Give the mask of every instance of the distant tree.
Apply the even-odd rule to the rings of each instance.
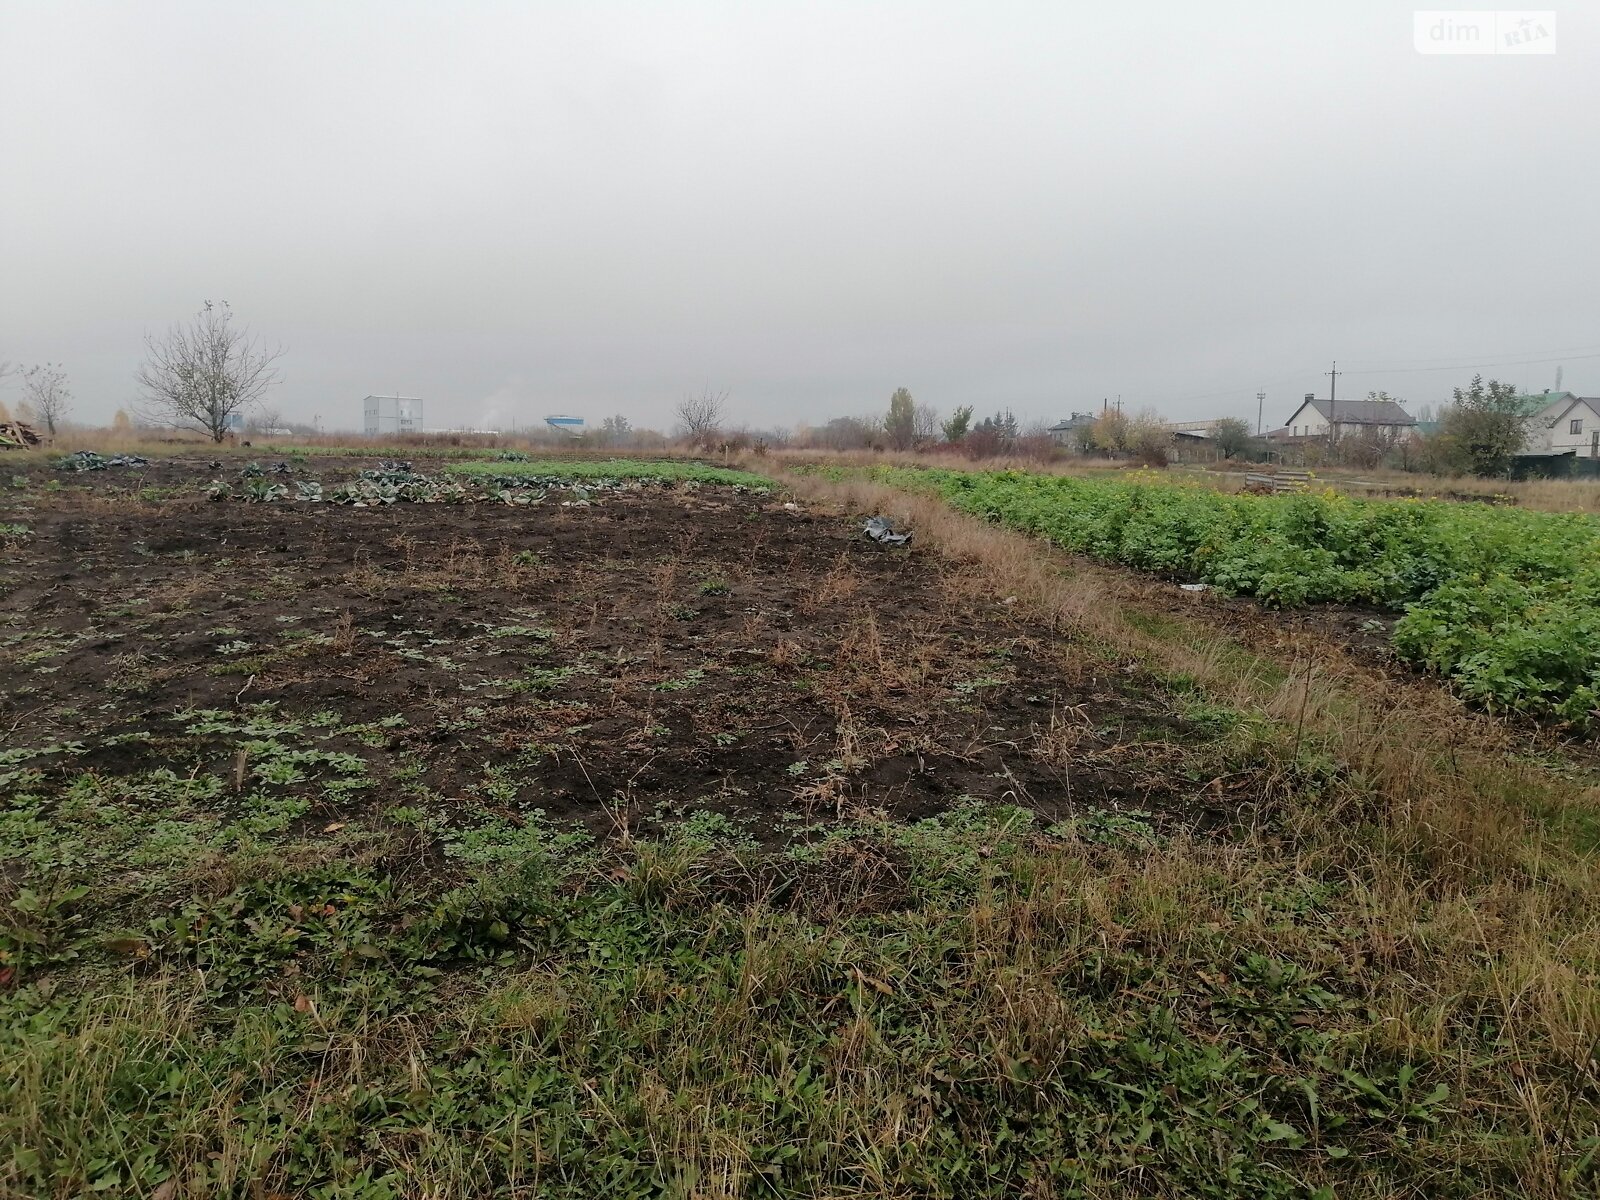
[[[911,448],[915,439],[915,403],[911,393],[904,387],[899,387],[891,396],[888,412],[883,423],[885,432],[891,446],[899,451]]]
[[[706,387],[699,395],[688,395],[681,399],[674,410],[688,440],[699,445],[709,444],[719,430],[725,415],[728,392],[715,392]]]
[[[940,429],[938,410],[931,405],[919,404],[915,406],[913,428],[914,444],[921,446],[936,441],[939,435]]]
[[[70,408],[72,396],[67,386],[67,377],[58,364],[45,363],[34,366],[23,372],[23,386],[30,405],[44,422],[51,438],[55,436],[59,422]]]
[[[943,422],[941,428],[946,441],[952,443],[960,443],[970,430],[973,413],[973,406],[967,405],[956,408],[949,419]]]
[[[261,406],[247,426],[253,433],[270,435],[272,431],[285,427],[280,409]]]
[[[1362,425],[1354,435],[1348,435],[1339,442],[1336,455],[1338,463],[1366,470],[1381,465],[1401,439],[1400,432],[1393,427]]]
[[[1001,445],[1005,446],[1016,439],[1018,430],[1017,422],[1013,413],[1008,409],[996,412],[992,417],[985,417],[978,425],[975,431],[981,431],[993,435]]]
[[[247,330],[233,328],[231,307],[224,301],[218,306],[209,301],[187,326],[173,326],[164,337],[146,336],[147,358],[137,373],[144,409],[154,419],[166,424],[199,428],[219,444],[227,435],[237,416],[257,407],[268,390],[281,379],[274,365],[283,349],[265,350]]]
[[[600,444],[608,446],[620,445],[628,441],[632,430],[631,422],[625,415],[617,414],[603,419],[597,438]]]
[[[1000,455],[1004,452],[1005,446],[995,426],[986,422],[979,422],[958,444],[963,454],[972,459],[979,460]]]
[[[1144,410],[1126,425],[1125,448],[1146,465],[1163,467],[1167,465],[1173,436],[1155,410]]]
[[[1528,432],[1524,413],[1514,385],[1493,380],[1485,382],[1480,374],[1475,376],[1467,388],[1454,388],[1454,404],[1443,412],[1439,433],[1444,457],[1479,476],[1507,475],[1514,458],[1526,444]]]
[[[821,429],[812,431],[812,437],[815,442],[830,449],[843,450],[868,448],[878,441],[883,432],[881,424],[873,420],[851,417],[838,417],[830,420]]]
[[[132,432],[132,424],[128,413],[119,407],[114,414],[112,425],[112,430],[120,434],[126,434]]]
[[[1128,420],[1119,410],[1107,408],[1094,421],[1090,428],[1089,447],[1102,454],[1109,455],[1125,452],[1128,448]]]
[[[1011,454],[1034,461],[1043,462],[1051,461],[1059,457],[1061,448],[1049,430],[1049,424],[1042,420],[1035,420],[1022,430],[1011,448]]]
[[[1216,423],[1212,432],[1213,443],[1223,455],[1225,460],[1230,459],[1249,450],[1254,441],[1250,428],[1245,421],[1235,418],[1224,418]]]

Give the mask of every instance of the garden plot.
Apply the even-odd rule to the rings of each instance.
[[[283,834],[394,830],[394,813],[433,832],[431,851],[488,822],[571,821],[594,833],[704,810],[740,821],[761,841],[785,840],[823,816],[836,822],[867,809],[916,818],[975,800],[1016,803],[1054,819],[1078,809],[1151,809],[1213,820],[1203,763],[1182,747],[1206,732],[1185,719],[1186,700],[1012,615],[978,581],[945,577],[926,557],[872,545],[842,513],[805,514],[740,486],[552,492],[530,507],[388,503],[362,509],[281,498],[269,504],[170,497],[153,503],[110,483],[92,490],[28,496],[27,536],[0,576],[0,680],[9,699],[11,786],[43,789],[161,769],[224,783],[213,817],[224,825],[254,805],[293,815]]]
[[[1553,1010],[1505,1005],[1482,929],[1537,932],[1555,919],[1435,919],[1435,882],[1392,871],[1380,847],[1427,845],[1355,774],[1258,713],[1241,716],[1112,646],[1061,632],[1055,611],[996,592],[994,571],[866,537],[859,514],[800,502],[696,465],[501,463],[450,477],[346,458],[248,467],[166,459],[83,473],[24,468],[0,502],[0,1076],[14,1083],[0,1114],[0,1193],[45,1196],[520,1196],[1150,1195],[1523,1194],[1530,1168],[1588,1180],[1596,1107],[1565,1065],[1594,1038]],[[1549,933],[1565,970],[1589,972],[1587,928]],[[1432,1005],[1440,1019],[1410,1035],[1392,1016]]]

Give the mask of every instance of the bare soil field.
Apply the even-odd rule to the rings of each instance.
[[[11,745],[83,744],[62,767],[113,774],[156,767],[225,774],[233,768],[234,740],[185,734],[195,712],[248,711],[317,722],[320,750],[361,756],[373,786],[316,802],[287,832],[382,818],[399,770],[411,792],[430,795],[453,824],[536,804],[549,819],[580,822],[594,833],[700,809],[746,819],[763,840],[785,839],[809,820],[874,807],[900,817],[925,817],[965,798],[1012,801],[1059,818],[1072,806],[1153,808],[1196,821],[1224,817],[1185,769],[1180,744],[1203,737],[1154,680],[1071,646],[1058,634],[1016,615],[978,580],[946,577],[926,554],[877,547],[840,511],[803,511],[779,499],[716,488],[630,490],[566,508],[556,493],[539,506],[404,504],[370,508],[205,502],[206,464],[170,461],[147,472],[103,471],[68,478],[65,490],[3,517],[31,528],[0,571],[6,653],[0,672]],[[487,802],[486,780],[515,767],[516,787]],[[1070,770],[1058,750],[1065,737],[1075,746]],[[142,501],[152,487],[183,494]]]

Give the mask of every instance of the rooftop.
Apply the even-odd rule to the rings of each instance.
[[[1304,402],[1326,419],[1331,419],[1332,408],[1336,403],[1337,419],[1340,424],[1359,424],[1405,426],[1412,426],[1417,423],[1399,404],[1389,400],[1380,401],[1362,400],[1337,401],[1332,404],[1328,400],[1315,399]]]
[[[1067,431],[1092,424],[1096,418],[1094,413],[1073,413],[1070,418],[1061,421],[1049,427],[1049,432],[1060,432]]]

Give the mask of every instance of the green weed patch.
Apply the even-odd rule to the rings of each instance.
[[[1273,868],[1247,880],[1186,870],[1137,815],[1089,814],[1075,827],[1044,832],[1020,809],[970,806],[929,822],[838,831],[781,856],[751,856],[731,831],[684,829],[586,867],[534,827],[479,826],[470,845],[479,882],[437,890],[346,864],[269,873],[218,897],[179,898],[146,925],[107,939],[86,936],[93,899],[82,889],[14,904],[12,937],[98,966],[95,994],[50,990],[45,974],[0,997],[0,1066],[18,1085],[0,1120],[0,1175],[16,1194],[284,1194],[369,1197],[430,1193],[549,1197],[884,1194],[985,1197],[1122,1194],[1303,1197],[1362,1180],[1377,1157],[1398,1187],[1466,1196],[1509,1185],[1520,1148],[1462,1093],[1450,1059],[1400,1058],[1371,1039],[1363,1014],[1375,998],[1342,888]],[[1480,1073],[1505,1054],[1488,1028],[1472,1036]],[[1441,1138],[1473,1149],[1440,1178]]]

